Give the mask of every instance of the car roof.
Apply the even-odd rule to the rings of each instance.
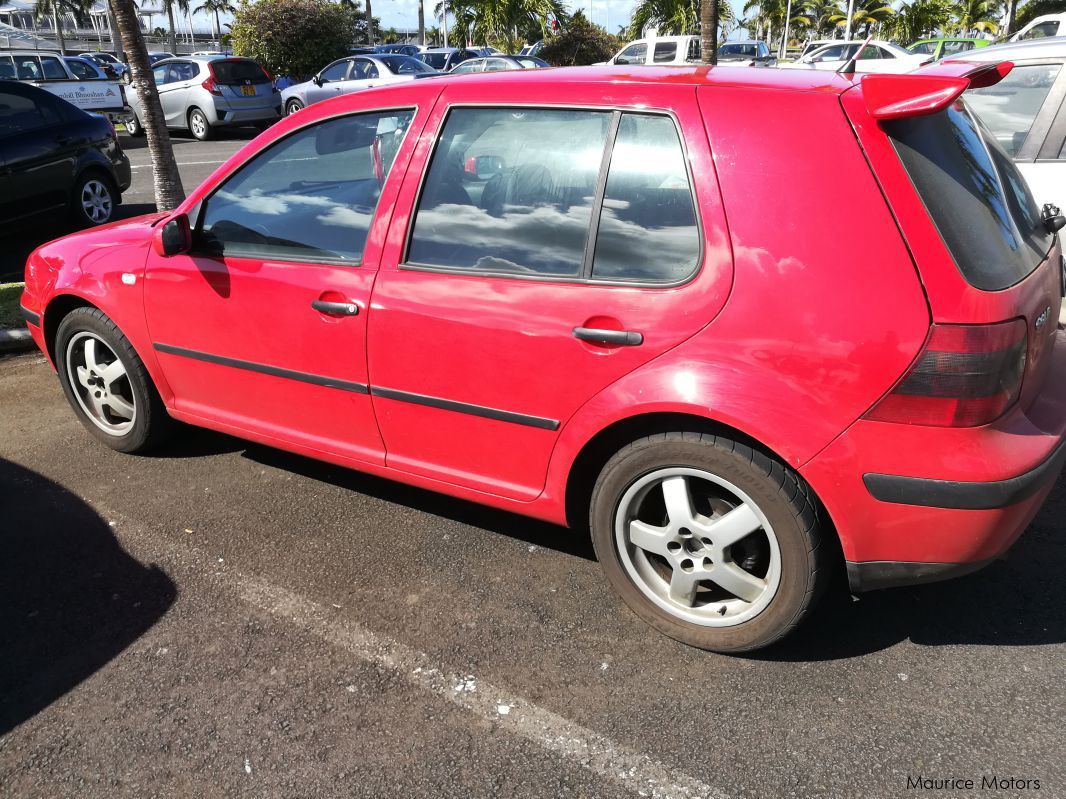
[[[799,70],[757,69],[741,67],[694,65],[690,66],[613,66],[598,66],[563,67],[547,69],[528,69],[491,73],[474,73],[453,80],[460,80],[465,88],[483,81],[486,86],[498,87],[506,81],[546,85],[564,83],[572,85],[586,84],[593,85],[659,85],[722,86],[838,94],[852,87],[863,75],[848,76],[821,70]],[[453,79],[445,75],[436,80],[448,81]],[[380,87],[374,91],[388,91],[390,87]]]
[[[1049,37],[1037,39],[1006,43],[975,49],[964,54],[952,55],[949,59],[954,60],[994,61],[1001,60],[1049,58],[1057,58],[1066,57],[1066,37]]]
[[[0,51],[0,55],[21,56],[38,56],[42,55],[53,56],[58,56],[61,54],[57,51],[43,50],[5,50]]]

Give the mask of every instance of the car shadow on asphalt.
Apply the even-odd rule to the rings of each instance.
[[[0,236],[0,282],[22,281],[26,259],[35,248],[54,239],[77,232],[77,228],[65,221],[61,222],[29,222],[19,233]],[[156,208],[154,204],[133,203],[119,205],[115,212],[115,220],[126,219],[136,216],[155,212]]]
[[[304,477],[444,518],[541,547],[588,560],[596,559],[587,531],[581,532],[419,488],[255,444],[247,444],[243,456],[263,465],[298,474]]]
[[[1005,557],[982,570],[961,578],[913,587],[876,591],[851,599],[841,579],[840,591],[830,591],[802,628],[781,643],[755,655],[759,659],[792,662],[843,659],[870,654],[906,640],[925,646],[976,645],[1003,646],[1034,646],[1066,643],[1066,502],[1066,478],[1064,474],[1032,524]]]
[[[148,630],[165,614],[177,598],[177,587],[158,566],[141,564],[122,549],[105,520],[83,501],[46,477],[0,458],[0,526],[4,552],[0,566],[0,736],[36,715],[113,659]]]

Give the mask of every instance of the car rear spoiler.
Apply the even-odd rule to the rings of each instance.
[[[879,121],[932,114],[944,110],[968,89],[992,86],[1000,81],[1010,72],[1014,65],[1010,61],[996,62],[941,61],[910,74],[866,74],[860,81],[861,91],[870,115]]]

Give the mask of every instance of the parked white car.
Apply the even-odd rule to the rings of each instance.
[[[67,101],[85,111],[120,116],[126,113],[127,102],[124,88],[118,80],[101,80],[97,77],[83,79],[74,74],[63,58],[55,53],[16,50],[0,52],[0,79],[6,78],[31,83]]]
[[[992,46],[953,57],[952,60],[975,61],[1011,61],[1015,66],[1006,77],[992,87],[969,90],[965,96],[968,106],[985,124],[1025,177],[1039,206],[1049,202],[1066,209],[1066,36]]]
[[[441,74],[418,58],[397,54],[379,54],[372,56],[362,55],[343,58],[331,63],[309,80],[286,88],[282,92],[283,109],[286,115],[292,114],[311,104],[333,97],[362,90],[376,86],[407,81]]]
[[[862,51],[856,61],[856,73],[910,73],[933,60],[929,54],[914,54],[892,43],[873,39]],[[835,71],[846,63],[865,42],[853,40],[836,42],[813,51],[792,63],[780,64],[781,68],[813,69]]]
[[[1057,37],[1066,35],[1066,13],[1058,13],[1038,16],[1010,37],[1010,42],[1023,41],[1034,39]]]
[[[696,63],[700,62],[700,41],[698,36],[686,35],[682,36],[662,36],[639,39],[627,44],[614,56],[602,64],[617,65],[662,65]]]

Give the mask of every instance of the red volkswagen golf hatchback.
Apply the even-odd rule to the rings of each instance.
[[[424,81],[325,101],[284,120],[243,148],[173,212],[134,219],[49,243],[29,257],[23,305],[34,338],[56,367],[70,404],[94,437],[129,453],[157,443],[175,419],[579,529],[587,523],[610,584],[639,616],[662,632],[695,646],[733,652],[766,646],[799,624],[835,569],[845,569],[854,591],[940,578],[974,569],[1007,550],[1044,501],[1066,457],[1066,335],[1058,325],[1062,272],[1056,209],[1038,210],[1013,165],[958,98],[968,86],[994,84],[1011,65],[941,65],[927,75],[850,77],[816,72],[713,68],[543,70]]]

